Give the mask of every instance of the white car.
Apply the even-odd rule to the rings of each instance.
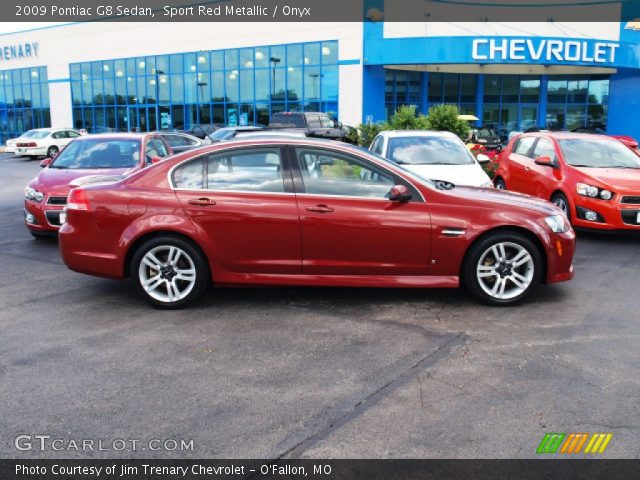
[[[5,144],[5,153],[15,153],[16,145],[18,141],[24,140],[28,139],[32,135],[38,131],[36,130],[28,130],[18,137],[7,140]]]
[[[30,135],[26,138],[21,137],[16,141],[14,153],[17,155],[28,156],[31,158],[36,158],[42,156],[49,158],[53,157],[69,143],[74,139],[82,135],[78,130],[66,128],[42,128],[29,131]]]
[[[488,162],[490,158],[485,155],[478,155],[477,161],[459,138],[451,132],[414,130],[391,130],[379,133],[374,139],[369,150],[425,178],[453,183],[460,186],[492,187],[492,183],[489,177],[483,169],[479,162]]]

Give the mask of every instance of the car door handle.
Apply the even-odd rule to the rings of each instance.
[[[315,212],[320,213],[329,213],[334,212],[334,209],[326,205],[322,204],[318,205],[305,207],[307,211]]]
[[[204,197],[201,198],[193,199],[188,200],[188,204],[198,206],[207,206],[214,205],[217,203],[216,202],[208,198]]]

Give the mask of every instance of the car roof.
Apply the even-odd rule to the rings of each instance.
[[[105,140],[140,140],[147,136],[152,135],[157,135],[157,133],[153,132],[137,133],[139,132],[123,132],[121,133],[110,133],[94,134],[84,135],[76,138],[76,140],[88,140],[92,139]]]
[[[595,139],[606,140],[611,140],[612,138],[606,135],[595,134],[587,133],[569,132],[563,131],[540,131],[538,132],[531,132],[522,134],[522,136],[545,137],[557,139],[580,139],[591,140]]]
[[[445,131],[423,130],[386,130],[381,132],[381,134],[390,137],[404,137],[408,136],[423,137],[438,137],[459,138],[451,132]]]

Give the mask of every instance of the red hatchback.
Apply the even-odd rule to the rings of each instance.
[[[140,169],[151,163],[154,158],[162,158],[172,153],[171,149],[161,135],[149,134],[104,134],[82,136],[75,139],[64,148],[60,154],[53,159],[49,158],[42,161],[41,166],[45,168],[25,188],[25,201],[24,206],[25,224],[33,236],[37,238],[56,233],[61,225],[60,215],[66,204],[71,182],[82,177],[102,175],[120,175]]]
[[[550,283],[571,280],[575,235],[562,212],[548,202],[486,188],[458,187],[421,178],[365,150],[324,140],[276,138],[223,143],[180,154],[114,183],[89,185],[71,190],[67,207],[67,220],[60,230],[60,248],[64,261],[73,271],[119,279],[131,277],[137,290],[153,307],[176,308],[192,302],[212,280],[215,285],[298,285],[380,287],[457,287],[461,280],[478,299],[493,305],[508,305],[523,299],[541,282]]]
[[[528,194],[551,201],[563,210],[574,226],[595,229],[615,230],[619,229],[640,230],[640,157],[618,140],[600,135],[556,132],[524,134],[514,138],[503,152],[494,182],[497,189],[506,189]]]

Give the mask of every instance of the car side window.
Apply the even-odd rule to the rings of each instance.
[[[145,146],[145,159],[147,164],[151,164],[153,158],[158,157],[162,158],[167,156],[168,152],[164,144],[158,137],[153,137],[148,139]]]
[[[514,153],[520,155],[530,157],[529,153],[537,137],[521,137],[518,141],[514,149]]]
[[[175,146],[182,146],[189,145],[188,141],[188,137],[184,137],[180,135],[166,135],[164,136],[170,146],[174,147]]]
[[[70,131],[66,131],[66,134],[68,138],[75,138],[80,136],[81,135],[77,132],[69,130]]]
[[[319,149],[297,148],[296,155],[307,193],[312,194],[377,198],[384,199],[395,182],[393,175],[364,161],[353,157]]]
[[[335,128],[335,122],[327,115],[320,115],[320,123],[322,128]]]
[[[310,129],[317,129],[322,128],[321,122],[319,116],[316,114],[309,114],[308,116],[307,114],[307,119],[308,125]]]
[[[550,139],[544,138],[540,138],[538,142],[535,147],[533,154],[533,158],[543,157],[544,156],[549,157],[552,161],[556,162],[556,152],[553,144]]]
[[[176,168],[173,175],[174,185],[176,188],[185,189],[204,189],[204,179],[205,163],[203,158],[188,162]]]
[[[56,139],[60,139],[65,138],[64,132],[54,132],[51,136],[51,138]]]
[[[284,185],[282,173],[282,163],[279,149],[275,148],[240,150],[209,155],[206,162],[206,188],[210,190],[229,190],[253,192],[284,192]]]
[[[373,141],[371,145],[370,149],[373,153],[380,154],[379,151],[379,147],[381,143],[381,137],[379,136],[377,136]]]

